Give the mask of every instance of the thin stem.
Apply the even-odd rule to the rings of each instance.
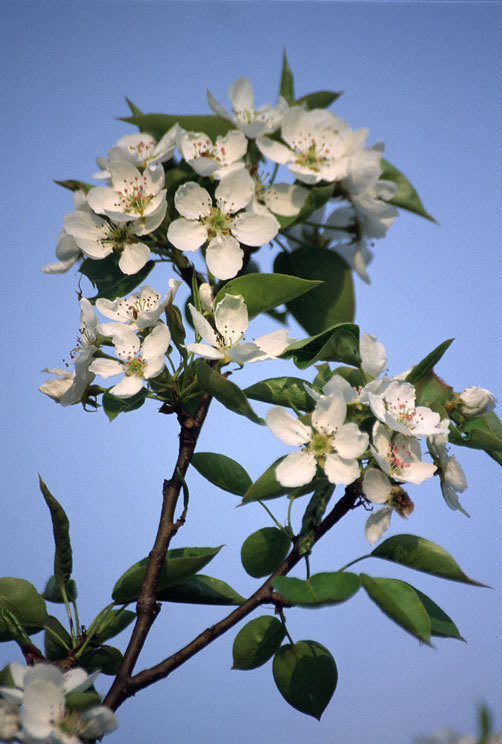
[[[294,642],[291,636],[288,631],[285,618],[284,612],[282,608],[279,611],[279,613],[284,630],[285,634],[290,642],[292,646],[294,646]]]
[[[78,610],[77,604],[76,600],[72,600],[72,604],[74,612],[76,627],[77,634],[81,633],[80,632],[80,624]]]
[[[341,568],[337,570],[342,571],[343,571],[358,562],[371,557],[371,553],[366,555],[362,556],[355,559],[344,566]]]
[[[55,638],[65,649],[69,651],[70,650],[68,645],[60,635],[48,626],[44,624],[43,629]]]
[[[309,559],[308,554],[305,554],[304,559],[305,557],[306,571],[306,579],[308,580],[310,577],[310,563]]]
[[[282,251],[287,253],[289,252],[287,248],[277,239],[277,236],[273,239],[282,250]],[[299,241],[297,242],[301,242],[303,241]],[[288,238],[289,240],[289,235]]]
[[[59,587],[62,595],[68,617],[70,630],[72,638],[72,647],[74,648],[76,644],[76,634],[74,626],[74,623],[69,602],[63,580]]]
[[[276,163],[275,165],[269,181],[270,185],[271,185],[274,183],[277,172],[279,167],[279,163]]]
[[[275,517],[271,511],[262,500],[258,500],[258,502],[266,511],[271,518],[272,520],[281,531],[284,531],[284,528]]]

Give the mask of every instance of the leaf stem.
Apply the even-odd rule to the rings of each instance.
[[[371,557],[371,554],[367,554],[357,558],[343,566],[342,568],[338,569],[340,572],[357,563],[358,562]]]

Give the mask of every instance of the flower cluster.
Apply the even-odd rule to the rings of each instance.
[[[94,740],[101,737],[117,728],[116,718],[111,710],[104,706],[93,706],[81,713],[70,708],[66,696],[71,693],[83,692],[93,685],[97,673],[88,676],[84,669],[76,668],[64,673],[51,664],[38,664],[33,667],[25,667],[17,663],[10,663],[9,669],[13,682],[13,687],[0,687],[0,741],[18,741],[27,744],[79,744],[83,741]]]

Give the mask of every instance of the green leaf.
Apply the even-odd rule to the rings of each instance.
[[[289,66],[285,49],[283,52],[283,60],[279,93],[287,102],[291,106],[294,102],[294,83],[292,71]]]
[[[338,678],[338,674],[335,662],[329,651],[319,643],[311,640],[281,646],[275,655],[273,663],[273,676],[280,693],[291,706],[304,713],[320,720],[322,714],[329,702],[336,688]]]
[[[45,655],[50,661],[66,659],[72,646],[72,641],[71,637],[67,631],[57,618],[52,616],[48,616],[45,623],[44,642]],[[49,631],[54,631],[55,635]]]
[[[245,301],[250,319],[277,306],[285,303],[309,292],[318,286],[321,282],[316,280],[312,281],[305,277],[290,276],[288,271],[283,276],[279,273],[269,274],[248,274],[231,280],[224,285],[217,294],[215,301],[216,306],[226,294],[241,295]]]
[[[361,574],[362,584],[368,595],[387,616],[407,631],[425,643],[430,644],[431,624],[428,613],[419,598],[414,588],[404,582],[393,579],[371,577],[365,574]]]
[[[428,615],[431,625],[431,635],[437,637],[454,638],[465,642],[465,639],[461,636],[457,627],[451,619],[431,598],[414,588]]]
[[[274,264],[274,270],[281,273],[316,280],[325,280],[308,294],[285,303],[288,309],[302,327],[311,335],[317,334],[338,323],[346,321],[353,321],[355,310],[354,290],[351,270],[343,258],[329,249],[311,246],[305,246],[290,252],[282,252],[277,255]]]
[[[309,552],[315,541],[315,530],[320,524],[324,515],[327,505],[336,487],[330,483],[327,479],[322,479],[316,488],[303,515],[301,528],[297,543],[300,556]]]
[[[294,103],[295,106],[301,106],[306,105],[307,109],[326,108],[328,107],[341,96],[343,92],[334,92],[322,90],[315,92],[303,96],[297,99]]]
[[[136,617],[136,613],[124,608],[116,610],[111,610],[103,620],[103,623],[97,627],[97,634],[95,638],[100,644],[109,639],[119,634],[134,621]]]
[[[263,615],[248,622],[238,633],[233,644],[233,669],[248,670],[260,667],[273,656],[280,646],[285,635],[284,625],[276,618],[267,615]]]
[[[202,574],[198,574],[177,585],[157,592],[157,600],[161,601],[194,604],[213,605],[240,605],[246,600],[224,581]]]
[[[173,115],[151,113],[147,114],[134,114],[128,117],[119,117],[119,120],[137,126],[141,132],[148,133],[159,140],[174,124],[179,123],[181,128],[188,131],[201,132],[206,133],[214,142],[218,135],[225,136],[229,130],[235,128],[232,123],[225,119],[214,115]]]
[[[55,576],[51,576],[48,580],[42,595],[45,600],[55,603],[63,604],[64,600],[60,589],[56,581]],[[75,601],[78,595],[76,583],[72,578],[65,585],[65,590],[69,601],[71,602]]]
[[[101,698],[94,688],[91,688],[82,692],[71,692],[65,695],[66,708],[72,710],[82,712],[101,703]]]
[[[214,548],[181,548],[168,550],[166,559],[161,569],[157,588],[159,592],[167,588],[181,583],[195,574],[211,561],[223,546]],[[112,592],[112,598],[117,603],[129,603],[137,600],[140,587],[144,577],[148,558],[144,558],[131,566],[117,581]]]
[[[450,580],[484,587],[485,585],[471,579],[464,574],[455,560],[449,553],[436,544],[424,538],[408,534],[400,534],[389,538],[371,551],[371,556],[391,561],[408,567],[417,570]]]
[[[277,465],[286,457],[283,456],[275,461],[252,485],[245,493],[242,500],[241,505],[256,501],[263,501],[279,497],[287,493],[292,497],[297,497],[309,493],[315,489],[318,484],[318,480],[314,479],[310,484],[296,488],[286,487],[281,485],[277,480],[275,474]]]
[[[292,377],[278,377],[276,378],[270,378],[257,383],[245,389],[244,392],[248,398],[272,404],[286,407],[290,407],[309,412],[313,410],[315,406],[315,402],[311,396],[307,393],[305,388],[306,382],[300,378]]]
[[[433,404],[438,404],[443,405],[451,395],[453,388],[447,384],[432,371],[426,376],[415,384],[416,392],[416,404],[429,407]]]
[[[428,376],[434,367],[442,357],[453,341],[455,339],[448,339],[438,346],[420,362],[414,366],[407,376],[406,381],[414,385]]]
[[[252,577],[257,578],[269,575],[279,566],[288,554],[291,544],[290,539],[285,532],[275,527],[266,527],[256,531],[247,537],[242,546],[241,551],[241,558],[242,564],[246,572]]]
[[[87,650],[79,659],[79,666],[83,668],[90,673],[98,670],[106,675],[116,675],[123,657],[122,653],[115,647],[105,645],[95,650]]]
[[[383,170],[380,179],[391,181],[397,185],[397,190],[393,198],[387,202],[397,207],[405,209],[436,223],[436,221],[425,209],[415,189],[405,176],[394,166],[382,158],[381,163]]]
[[[69,531],[69,520],[63,508],[57,500],[49,491],[46,485],[39,475],[39,483],[42,494],[50,512],[52,523],[55,546],[54,569],[54,574],[56,582],[60,585],[68,581],[72,572],[72,550]]]
[[[22,650],[26,645],[30,645],[31,641],[28,635],[17,617],[12,611],[8,609],[5,603],[0,602],[0,621],[5,628],[7,633],[10,637],[9,640],[14,640]]]
[[[108,391],[103,393],[102,400],[103,409],[109,420],[113,421],[120,413],[133,411],[141,407],[144,403],[148,392],[146,388],[144,388],[134,395],[128,398],[123,398],[115,396]]]
[[[288,604],[306,606],[310,607],[315,606],[337,604],[345,601],[354,596],[361,586],[359,575],[349,572],[340,571],[336,572],[326,572],[312,575],[307,581],[292,577],[276,577],[272,579],[274,589]]]
[[[462,436],[462,446],[466,446],[471,448],[487,450],[502,450],[502,424],[494,412],[491,411],[483,415],[475,417],[466,421],[460,429]],[[456,440],[454,444],[459,444]]]
[[[153,260],[149,260],[136,274],[129,275],[123,274],[118,266],[119,256],[115,252],[100,260],[85,259],[79,268],[79,272],[85,275],[98,290],[97,294],[88,300],[94,304],[97,298],[104,298],[112,300],[118,297],[123,297],[131,292],[144,281],[153,268],[155,264]]]
[[[251,407],[244,392],[240,388],[218,372],[210,367],[204,360],[197,360],[196,365],[197,376],[200,385],[203,390],[214,397],[227,408],[232,411],[248,418],[255,423],[261,425],[265,425],[265,421],[256,414]]]
[[[125,99],[133,115],[141,115],[142,111],[126,96],[125,95]]]
[[[252,484],[252,480],[246,471],[239,463],[227,456],[220,454],[208,452],[198,452],[193,455],[191,463],[199,473],[209,481],[220,488],[231,493],[242,496]]]
[[[86,194],[95,186],[82,181],[74,179],[68,179],[66,180],[54,180],[54,183],[74,192],[80,190],[82,190]]]
[[[351,323],[340,323],[318,334],[289,345],[286,351],[282,354],[283,359],[293,358],[296,366],[302,370],[320,361],[334,361],[356,366],[360,365],[359,342],[359,327]]]

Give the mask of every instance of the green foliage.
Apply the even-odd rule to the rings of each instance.
[[[283,52],[283,61],[281,75],[279,94],[281,96],[285,99],[290,106],[294,104],[294,83],[292,71],[289,66],[285,49]]]
[[[193,455],[191,463],[199,473],[209,481],[220,488],[231,493],[242,496],[252,484],[252,480],[244,468],[237,462],[231,458],[221,454],[208,452],[198,452]]]
[[[72,646],[72,641],[71,637],[67,631],[57,618],[53,616],[48,616],[45,623],[44,644],[45,655],[48,660],[52,661],[65,659],[68,655],[68,651]]]
[[[286,487],[278,482],[275,474],[277,466],[286,456],[283,456],[270,465],[266,470],[251,486],[244,495],[241,505],[256,501],[263,501],[276,498],[288,493],[290,497],[297,497],[309,493],[315,489],[319,481],[315,479],[307,485],[295,488]]]
[[[81,712],[85,711],[101,703],[101,698],[100,696],[93,687],[92,687],[82,692],[73,692],[69,693],[65,696],[66,708],[70,710]]]
[[[465,639],[461,636],[457,627],[451,619],[432,599],[415,588],[414,590],[422,603],[429,617],[431,625],[431,636],[450,638],[454,638],[465,642]]]
[[[404,582],[394,579],[371,577],[365,574],[361,574],[362,585],[369,596],[382,611],[404,629],[425,643],[430,645],[431,623],[428,613],[413,587]]]
[[[428,377],[429,373],[431,373],[434,367],[442,357],[453,341],[455,339],[448,339],[438,346],[420,362],[414,366],[407,376],[406,381],[414,385]]]
[[[56,582],[60,587],[68,581],[71,575],[73,566],[72,559],[72,550],[69,531],[69,520],[63,508],[56,499],[49,491],[46,485],[39,475],[39,483],[41,492],[50,511],[52,523],[55,546],[54,569],[54,574]]]
[[[148,392],[146,388],[144,388],[131,397],[125,398],[116,396],[107,391],[103,393],[102,400],[103,409],[109,420],[112,421],[121,413],[129,412],[140,408],[144,403]]]
[[[382,170],[381,179],[391,181],[397,185],[397,190],[393,198],[387,202],[399,208],[405,209],[436,223],[436,221],[425,209],[415,189],[405,176],[394,166],[382,158],[381,162]]]
[[[315,406],[315,402],[311,396],[306,392],[304,380],[294,377],[280,377],[276,378],[270,378],[259,382],[245,389],[244,392],[248,398],[280,406],[289,407],[309,412],[313,410]]]
[[[485,450],[494,459],[499,463],[502,455],[502,423],[493,411],[489,411],[488,413],[469,419],[458,429],[452,426],[450,427],[451,431],[450,441],[454,444],[471,448]]]
[[[311,640],[307,640],[281,646],[275,655],[273,663],[273,676],[280,693],[291,706],[304,713],[320,719],[334,692],[337,684],[338,674],[335,662],[329,651],[321,644]]]
[[[216,306],[226,294],[241,295],[245,301],[250,319],[262,313],[288,302],[317,288],[321,282],[316,276],[310,279],[306,276],[291,276],[291,272],[286,271],[282,274],[278,272],[273,274],[247,274],[228,281],[218,292],[215,299]]]
[[[281,645],[285,635],[284,625],[275,617],[264,615],[249,621],[238,633],[233,644],[233,669],[247,670],[260,667],[270,659]]]
[[[361,585],[359,575],[348,572],[340,571],[336,572],[325,572],[312,575],[307,581],[292,577],[276,577],[271,580],[275,590],[285,601],[292,605],[299,605],[309,607],[338,604],[347,600],[356,594]]]
[[[274,269],[281,273],[316,280],[322,280],[322,284],[300,298],[286,302],[286,306],[298,323],[311,335],[317,334],[338,323],[353,321],[355,312],[354,291],[352,273],[347,263],[336,253],[326,248],[306,245],[291,252],[280,252],[274,262]]]
[[[285,229],[291,226],[303,223],[306,220],[317,210],[324,206],[333,195],[334,189],[333,184],[322,186],[317,185],[312,187],[298,215],[287,217],[275,215],[280,225],[281,229]]]
[[[172,587],[157,592],[157,599],[161,601],[194,604],[213,605],[240,605],[245,601],[243,597],[225,582],[221,580],[199,573],[181,583]]]
[[[277,569],[287,555],[291,545],[290,539],[285,532],[275,527],[266,527],[256,531],[247,537],[242,546],[241,551],[241,558],[242,564],[247,573],[255,578],[267,576]]]
[[[416,392],[416,401],[417,405],[423,405],[429,407],[434,404],[438,404],[443,405],[452,394],[453,388],[447,384],[432,371],[415,384]]]
[[[63,596],[54,576],[51,576],[48,580],[42,595],[44,599],[53,603],[63,604],[64,602]],[[76,583],[73,579],[71,579],[65,583],[65,589],[68,601],[72,602],[76,600],[78,595]]]
[[[208,365],[205,361],[198,359],[196,362],[196,368],[198,380],[200,385],[203,390],[214,397],[227,408],[235,413],[245,416],[255,423],[265,425],[264,420],[257,415],[251,407],[244,392],[239,387]]]
[[[105,641],[119,634],[133,622],[136,617],[136,613],[124,608],[116,610],[112,610],[106,614],[96,628],[96,635],[95,639],[101,644]]]
[[[232,123],[225,119],[214,115],[174,115],[150,113],[148,114],[140,114],[136,113],[128,117],[119,117],[119,120],[137,126],[140,132],[144,132],[150,134],[157,139],[161,139],[164,134],[173,126],[178,123],[183,130],[198,132],[203,132],[209,136],[214,142],[218,135],[225,136],[229,130],[235,128]]]
[[[158,592],[181,583],[195,574],[211,561],[223,546],[214,548],[180,548],[168,550],[166,559],[161,569],[158,584]],[[127,603],[136,601],[145,572],[148,558],[144,558],[130,567],[117,581],[112,592],[112,599],[117,603]]]
[[[400,534],[389,538],[372,550],[371,556],[383,559],[443,578],[482,587],[484,585],[466,576],[452,556],[438,545],[424,538],[408,534]]]
[[[309,552],[315,541],[315,529],[320,525],[328,503],[336,487],[330,483],[327,479],[321,478],[311,498],[303,516],[301,529],[298,539],[298,548],[300,556]]]
[[[88,258],[84,260],[79,269],[80,272],[87,277],[98,291],[96,295],[88,300],[93,304],[99,298],[104,298],[112,300],[126,295],[133,291],[136,287],[142,284],[155,265],[154,260],[149,260],[136,274],[128,275],[122,273],[118,265],[120,256],[114,252],[100,260],[95,260]]]
[[[295,106],[301,106],[305,105],[310,110],[318,108],[327,108],[343,94],[343,92],[334,92],[322,90],[315,92],[303,96],[297,99],[294,103]]]
[[[87,194],[94,186],[85,182],[79,180],[73,179],[69,179],[65,180],[56,180],[53,182],[73,192],[80,190]]]
[[[88,649],[79,659],[79,665],[90,673],[95,671],[99,671],[106,675],[114,676],[117,672],[123,657],[122,653],[115,647],[105,645],[95,649]]]
[[[318,334],[291,344],[283,354],[281,358],[293,358],[296,366],[302,370],[320,361],[333,361],[358,366],[361,361],[359,351],[359,327],[352,323],[340,323]]]

